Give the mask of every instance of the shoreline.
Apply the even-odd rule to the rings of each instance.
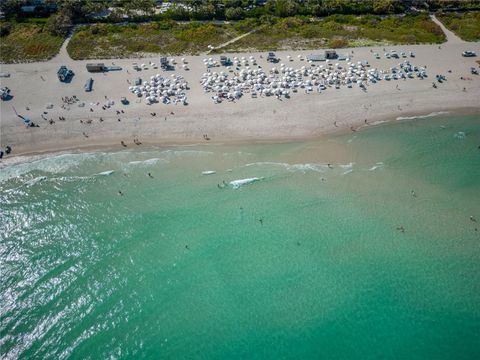
[[[433,118],[442,118],[456,116],[480,115],[480,107],[460,108],[453,108],[449,110],[436,111],[432,111],[420,114],[416,113],[402,113],[402,119],[397,119],[400,117],[392,117],[381,120],[376,120],[365,125],[364,122],[353,131],[349,127],[335,128],[331,128],[321,134],[310,136],[258,138],[254,139],[240,138],[233,138],[213,139],[209,141],[202,142],[196,141],[182,141],[171,139],[164,139],[160,142],[142,141],[142,145],[124,147],[119,145],[117,141],[105,141],[101,144],[87,144],[82,146],[80,143],[67,146],[45,147],[41,149],[33,151],[29,150],[21,151],[5,157],[0,161],[0,168],[14,164],[27,162],[34,157],[47,157],[68,154],[92,153],[101,151],[112,152],[123,150],[158,149],[174,147],[217,146],[242,145],[269,144],[278,144],[317,141],[333,136],[339,136],[363,131],[382,126],[388,126],[394,124],[398,121],[407,122],[412,122],[418,120]]]

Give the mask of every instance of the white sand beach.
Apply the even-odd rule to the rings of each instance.
[[[136,72],[132,68],[132,63],[159,63],[159,57],[136,59],[73,61],[67,56],[64,46],[58,56],[47,62],[1,65],[1,72],[11,74],[10,78],[0,78],[1,86],[10,87],[13,99],[1,102],[0,146],[10,145],[15,155],[74,149],[119,147],[122,140],[127,147],[136,147],[133,141],[136,137],[144,145],[188,144],[206,142],[204,135],[208,134],[209,142],[282,141],[316,137],[337,131],[350,131],[403,117],[446,111],[478,112],[480,108],[480,76],[470,75],[470,69],[478,58],[461,57],[462,50],[471,50],[480,53],[480,43],[466,43],[447,31],[448,41],[441,45],[409,45],[386,47],[387,51],[414,52],[416,57],[406,59],[418,66],[425,66],[429,77],[380,82],[367,85],[365,91],[357,87],[336,89],[332,87],[321,93],[291,93],[290,99],[270,97],[251,98],[248,93],[237,101],[214,104],[211,93],[205,93],[199,81],[206,69],[202,61],[206,56],[219,60],[219,55],[199,56],[187,56],[189,71],[178,65],[172,73],[152,68]],[[158,73],[182,75],[189,82],[188,105],[160,104],[146,105],[127,89],[137,76],[145,80]],[[367,60],[372,67],[383,71],[396,66],[405,59],[385,59],[383,47],[339,49],[340,54],[351,54],[353,62]],[[298,55],[323,54],[323,50],[285,51],[275,53],[287,66],[298,68],[311,65],[298,59]],[[113,64],[121,66],[122,70],[103,73],[88,73],[84,65],[93,62],[102,62],[109,66]],[[266,61],[266,53],[224,54],[229,57],[254,56],[266,72],[274,66]],[[71,83],[61,83],[55,75],[60,65],[65,65],[75,73]],[[62,97],[74,96],[86,105],[80,108],[77,103],[62,108]],[[15,110],[40,126],[27,128],[16,114]],[[447,79],[435,89],[431,86],[436,74],[445,75]],[[84,92],[84,84],[90,76],[94,80],[92,92]],[[101,109],[107,98],[113,100],[115,105],[105,110]],[[127,97],[129,105],[121,105],[120,97]],[[217,67],[210,71],[225,71],[225,67]],[[381,54],[381,59],[374,59],[374,52]],[[286,55],[291,55],[294,60],[289,62]],[[53,108],[47,109],[47,104],[53,104]],[[98,102],[99,106],[89,105]]]

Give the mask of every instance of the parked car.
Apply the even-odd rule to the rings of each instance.
[[[467,57],[475,57],[476,55],[476,53],[472,51],[464,51],[462,54],[462,56]]]
[[[93,79],[91,78],[89,78],[86,82],[84,86],[85,91],[88,92],[92,91],[93,83]]]

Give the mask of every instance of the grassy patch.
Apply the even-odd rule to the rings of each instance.
[[[385,17],[373,16],[333,15],[320,20],[303,17],[294,17],[279,19],[272,19],[270,24],[261,26],[257,31],[228,46],[223,51],[269,50],[308,49],[327,47],[340,47],[357,46],[363,44],[373,45],[378,44],[404,44],[427,43],[440,43],[446,40],[440,28],[425,15],[399,17],[395,16]]]
[[[480,41],[480,12],[468,12],[466,13],[443,13],[437,14],[437,18],[450,30],[452,31],[464,40],[469,41]]]
[[[22,23],[2,21],[0,24],[1,35],[0,40],[0,62],[5,63],[36,61],[48,60],[57,54],[64,40],[61,36],[52,36],[46,29],[44,21]]]
[[[172,21],[163,21],[146,24],[115,25],[103,24],[81,27],[77,29],[68,45],[67,49],[71,57],[76,59],[112,58],[140,56],[147,53],[157,53],[170,55],[195,54],[208,50],[207,45],[216,46],[241,34],[233,25],[202,24],[194,22],[186,24],[178,24]]]
[[[141,56],[148,53],[157,53],[170,55],[195,54],[206,51],[209,44],[217,46],[251,30],[256,28],[255,32],[217,51],[218,52],[232,52],[256,50],[260,51],[288,49],[310,49],[326,47],[337,48],[364,45],[406,44],[425,43],[440,43],[446,40],[442,30],[426,15],[410,16],[392,16],[388,17],[372,16],[334,15],[321,19],[313,19],[305,17],[267,18],[262,21],[255,19],[248,19],[230,24],[193,23],[181,24],[171,21],[163,21],[144,24],[115,25],[103,24],[81,27],[77,29],[70,42],[67,49],[72,58],[77,59],[112,58]]]

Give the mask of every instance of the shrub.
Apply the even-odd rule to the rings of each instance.
[[[4,37],[9,35],[12,29],[12,24],[7,22],[5,23],[1,23],[0,26],[0,37]]]
[[[328,46],[333,49],[338,48],[346,47],[348,45],[348,41],[344,39],[333,39],[329,41]]]
[[[172,20],[161,20],[163,21],[159,21],[155,24],[156,29],[161,30],[170,30],[176,27],[176,22]]]
[[[241,19],[245,16],[245,12],[242,8],[238,7],[239,8],[229,8],[225,11],[225,15],[228,20],[237,20]]]
[[[58,12],[60,13],[50,16],[46,24],[47,30],[53,35],[66,36],[72,25],[72,22],[69,16],[68,16],[62,12]]]

